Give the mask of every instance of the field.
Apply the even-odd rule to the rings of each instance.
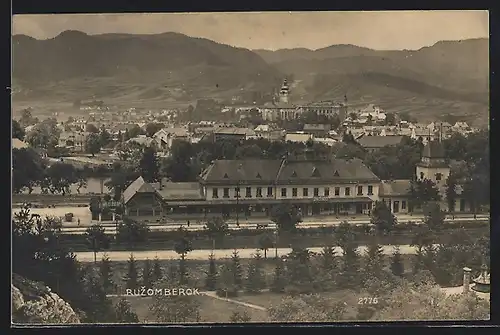
[[[267,312],[225,301],[220,300],[209,296],[199,296],[195,298],[200,304],[200,322],[205,323],[229,323],[231,314],[235,311],[237,311],[241,313],[246,312],[253,322],[264,322],[268,321]],[[153,298],[148,297],[126,297],[127,300],[130,304],[132,309],[137,315],[141,323],[156,322],[154,315],[148,310]],[[111,299],[115,303],[120,299],[115,297]],[[270,294],[264,293],[265,296]]]

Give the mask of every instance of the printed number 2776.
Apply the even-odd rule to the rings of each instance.
[[[363,298],[358,298],[358,304],[378,304],[378,298],[376,297],[361,297]]]

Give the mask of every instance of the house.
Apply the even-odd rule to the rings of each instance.
[[[29,145],[25,142],[21,140],[16,138],[12,138],[12,148],[15,149],[24,149],[29,147]]]
[[[256,135],[251,138],[262,138],[271,141],[277,141],[282,140],[286,132],[282,130],[278,130],[274,129],[268,125],[263,124],[258,126],[254,129],[255,134]]]
[[[189,135],[187,129],[183,128],[177,128],[171,127],[173,128],[164,128],[160,130],[153,135],[153,139],[158,143],[158,147],[163,150],[170,150],[174,141],[176,140],[185,141],[189,141]]]
[[[132,138],[126,141],[126,143],[135,143],[143,146],[148,147],[158,148],[158,144],[156,140],[154,138],[150,138],[145,135],[139,135],[139,136]]]
[[[285,138],[285,142],[298,142],[305,143],[309,141],[310,140],[314,139],[314,136],[311,134],[306,134],[301,132],[297,132],[295,133],[286,133]]]
[[[360,145],[367,150],[371,151],[379,149],[386,146],[395,146],[401,143],[404,137],[402,136],[366,136],[366,135],[356,140]]]
[[[58,146],[67,148],[75,152],[81,152],[85,151],[86,143],[88,137],[90,133],[82,131],[65,131],[60,134],[58,142]]]
[[[214,130],[213,135],[213,140],[214,142],[226,140],[245,140],[256,135],[255,131],[251,129],[247,128],[227,127],[219,127]]]
[[[326,137],[331,129],[331,125],[327,124],[305,124],[303,130],[303,132],[307,134],[311,134],[315,137]]]

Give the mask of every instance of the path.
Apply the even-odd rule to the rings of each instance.
[[[174,250],[149,250],[147,251],[112,251],[106,252],[111,261],[128,261],[132,252],[136,260],[154,259],[156,256],[161,260],[178,259],[179,255]],[[197,260],[207,260],[212,250],[208,249],[194,250],[186,255],[186,259]],[[213,254],[217,259],[230,258],[235,249],[216,249]],[[75,252],[77,259],[83,262],[94,262],[94,252]],[[250,249],[237,249],[240,258],[247,259],[252,258],[257,249],[254,248]],[[401,254],[415,254],[415,248],[409,245],[399,245]],[[382,251],[384,255],[392,255],[394,249],[394,245],[382,245]],[[278,256],[283,256],[288,254],[293,250],[290,248],[278,248],[277,251]],[[276,254],[276,249],[268,249],[268,258],[273,258]],[[315,247],[311,248],[307,248],[309,251],[318,253],[322,251],[322,247]],[[366,252],[367,246],[360,246],[357,250],[361,253]],[[338,255],[342,253],[342,248],[336,246],[335,251]],[[101,259],[104,253],[100,252],[97,255],[97,259]]]
[[[267,309],[261,306],[256,305],[244,302],[231,299],[227,298],[219,297],[215,292],[205,291],[201,291],[200,294],[211,298],[219,300],[236,304],[250,308],[262,311],[267,311]],[[130,295],[110,294],[105,295],[108,297],[126,297]],[[136,297],[149,297],[147,296],[133,296]]]

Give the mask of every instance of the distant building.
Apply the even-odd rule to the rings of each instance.
[[[126,143],[134,143],[147,147],[158,148],[158,144],[156,140],[154,138],[150,138],[145,135],[139,135],[139,136],[132,138],[126,141]]]
[[[286,133],[285,137],[285,141],[288,142],[298,142],[305,143],[309,141],[314,139],[314,136],[311,134],[307,134],[300,132],[302,133]]]
[[[262,118],[267,121],[288,120],[293,120],[298,118],[305,113],[312,112],[319,116],[324,116],[328,118],[339,116],[341,121],[346,117],[347,111],[347,104],[342,104],[330,102],[323,102],[306,105],[296,105],[291,103],[289,96],[290,92],[290,88],[286,79],[285,79],[279,93],[278,101],[267,103],[259,109],[261,113]]]
[[[158,144],[158,148],[162,150],[169,150],[172,146],[174,141],[178,140],[183,141],[189,141],[189,136],[188,131],[184,128],[164,128],[153,134],[153,138],[156,142]]]
[[[215,129],[213,133],[213,141],[215,142],[225,140],[245,140],[251,137],[255,136],[255,131],[251,129],[247,128],[227,127],[221,127]]]
[[[304,133],[314,135],[314,137],[326,137],[331,129],[331,125],[327,124],[305,124],[303,130]]]
[[[388,146],[395,146],[401,143],[404,137],[405,136],[368,136],[366,135],[356,140],[364,148],[369,151],[377,150],[383,147]]]
[[[60,134],[58,142],[58,146],[67,148],[75,152],[85,152],[86,142],[90,133],[82,131],[65,131]]]
[[[29,147],[29,145],[25,142],[16,138],[12,138],[12,148],[15,149],[24,149]]]

